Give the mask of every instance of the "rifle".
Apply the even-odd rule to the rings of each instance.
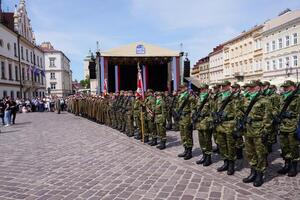
[[[259,96],[260,96],[260,94],[258,95],[251,101],[246,110],[242,118],[238,120],[237,120],[235,129],[234,130],[233,134],[234,138],[239,138],[241,137],[241,133],[245,128],[245,124],[247,123],[251,123],[251,119],[248,118],[248,116],[254,105],[257,101]]]
[[[235,93],[231,93],[231,94],[225,101],[222,105],[220,109],[216,112],[212,113],[213,115],[213,121],[214,127],[217,127],[217,125],[221,124],[223,121],[225,117],[224,114],[224,110],[226,106],[227,106],[231,99],[234,94]]]
[[[177,121],[179,120],[182,114],[184,108],[188,101],[189,97],[190,96],[187,96],[183,103],[181,105],[177,113],[175,110],[173,113],[174,120]]]
[[[205,98],[201,105],[198,107],[196,111],[192,117],[192,124],[195,124],[199,117],[202,117],[202,112],[201,112],[209,97],[208,97],[206,98]]]
[[[291,95],[287,98],[283,107],[278,115],[274,117],[273,121],[272,122],[272,126],[273,124],[276,128],[276,129],[278,133],[279,126],[284,118],[288,118],[290,117],[290,113],[285,111],[287,110],[287,109],[290,104],[294,99],[295,94],[297,94],[297,92],[298,92],[300,88],[300,84],[298,84],[297,88],[293,91]]]

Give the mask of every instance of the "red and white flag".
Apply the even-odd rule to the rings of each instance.
[[[138,64],[138,75],[137,88],[137,92],[144,100],[144,88],[142,76],[140,67],[139,66],[139,62]]]
[[[103,90],[104,95],[107,95],[107,79],[104,79],[104,83]]]

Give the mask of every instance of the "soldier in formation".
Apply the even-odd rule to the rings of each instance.
[[[241,181],[245,183],[252,183],[256,188],[264,184],[264,175],[268,167],[267,157],[272,151],[272,147],[277,141],[278,136],[281,147],[281,155],[285,163],[278,172],[292,177],[297,175],[297,164],[300,158],[299,151],[300,129],[300,92],[299,85],[289,80],[284,82],[281,86],[282,91],[279,95],[276,87],[268,82],[261,82],[257,80],[246,84],[242,87],[236,83],[232,84],[228,81],[215,85],[210,90],[207,84],[200,84],[199,96],[190,91],[187,84],[180,85],[180,90],[171,94],[167,92],[155,92],[149,88],[144,99],[139,93],[131,91],[123,91],[95,96],[88,96],[78,95],[70,96],[67,100],[68,111],[74,114],[114,128],[127,135],[162,150],[167,147],[167,130],[180,131],[180,136],[184,151],[177,156],[186,160],[191,159],[194,142],[193,137],[193,127],[197,130],[202,156],[196,163],[205,167],[211,165],[213,153],[219,153],[223,161],[223,165],[216,170],[220,172],[226,171],[228,175],[233,175],[235,171],[235,161],[245,157],[250,166],[250,174]],[[212,149],[215,142],[215,150]]]

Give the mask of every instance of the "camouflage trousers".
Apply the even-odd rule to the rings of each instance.
[[[182,118],[179,122],[179,128],[180,132],[181,140],[182,143],[185,148],[192,148],[193,146],[193,130],[191,124],[190,118],[188,117],[182,117]]]
[[[134,134],[134,126],[133,115],[131,113],[127,113],[129,114],[126,114],[126,132],[128,135],[129,136],[133,136]]]
[[[282,154],[283,159],[285,160],[298,161],[300,160],[299,153],[299,142],[296,138],[295,136],[295,132],[285,133],[286,132],[281,132],[280,135],[280,142]]]
[[[253,137],[245,136],[245,146],[246,158],[251,167],[258,171],[263,172],[266,170],[267,164],[267,150],[266,146],[263,142],[263,141],[262,137]]]
[[[142,130],[141,121],[140,114],[138,113],[134,113],[134,122],[139,132],[143,131]]]
[[[144,125],[145,131],[145,136],[152,137],[156,136],[154,137],[156,137],[157,133],[156,135],[156,128],[154,123],[153,120],[149,119],[146,119],[145,117],[144,123],[145,121]]]
[[[217,143],[219,146],[220,154],[223,159],[226,159],[232,161],[236,160],[236,143],[233,137],[233,131],[235,122],[233,121],[226,121],[228,122],[223,122],[221,125],[217,126],[216,130],[217,134]]]
[[[198,137],[201,150],[203,154],[210,155],[212,154],[212,132],[208,129],[204,130],[198,130]]]
[[[155,124],[156,126],[156,131],[155,131],[157,134],[160,140],[161,141],[165,142],[167,140],[166,131],[165,123],[157,123]],[[151,138],[155,138],[157,137],[156,135]]]
[[[276,131],[272,126],[272,128],[269,132],[267,140],[268,140],[268,144],[271,145],[276,143],[277,141],[277,135]]]

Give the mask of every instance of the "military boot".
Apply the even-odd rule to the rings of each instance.
[[[140,140],[141,139],[141,135],[139,131],[135,136],[134,138],[137,140]]]
[[[149,136],[144,136],[144,141],[142,142],[147,143],[149,142]]]
[[[188,160],[192,158],[192,148],[187,148],[187,152],[184,158],[184,160]]]
[[[235,162],[233,161],[228,161],[228,164],[227,175],[233,175],[235,171],[234,166],[235,168]]]
[[[254,188],[255,187],[259,187],[264,183],[263,176],[263,172],[258,172],[257,170],[257,174],[255,179],[253,183]]]
[[[208,166],[212,164],[211,157],[211,155],[206,155],[206,158],[203,164],[203,166]]]
[[[280,174],[285,174],[289,172],[291,168],[291,161],[289,160],[285,160],[285,164],[284,165],[281,169],[276,172]]]
[[[147,143],[151,146],[156,146],[157,144],[157,138],[153,138],[151,142],[152,143]]]
[[[243,148],[237,148],[236,151],[237,159],[243,159]]]
[[[166,148],[166,141],[160,141],[159,145],[155,148],[159,148],[157,149],[162,150]]]
[[[291,168],[288,173],[288,176],[291,177],[295,177],[297,174],[297,161],[292,161],[291,164]]]
[[[257,172],[256,171],[254,168],[251,168],[251,171],[249,176],[243,179],[244,184],[245,183],[249,183],[254,181],[256,177]]]
[[[228,160],[226,159],[225,158],[224,163],[221,167],[217,168],[217,171],[220,172],[228,170]]]
[[[178,154],[178,157],[185,157],[187,153],[187,149],[188,148],[184,147],[185,149],[183,153]]]
[[[200,160],[196,161],[196,164],[200,165],[198,164],[203,164],[207,158],[207,155],[205,154],[203,154],[202,158]]]

